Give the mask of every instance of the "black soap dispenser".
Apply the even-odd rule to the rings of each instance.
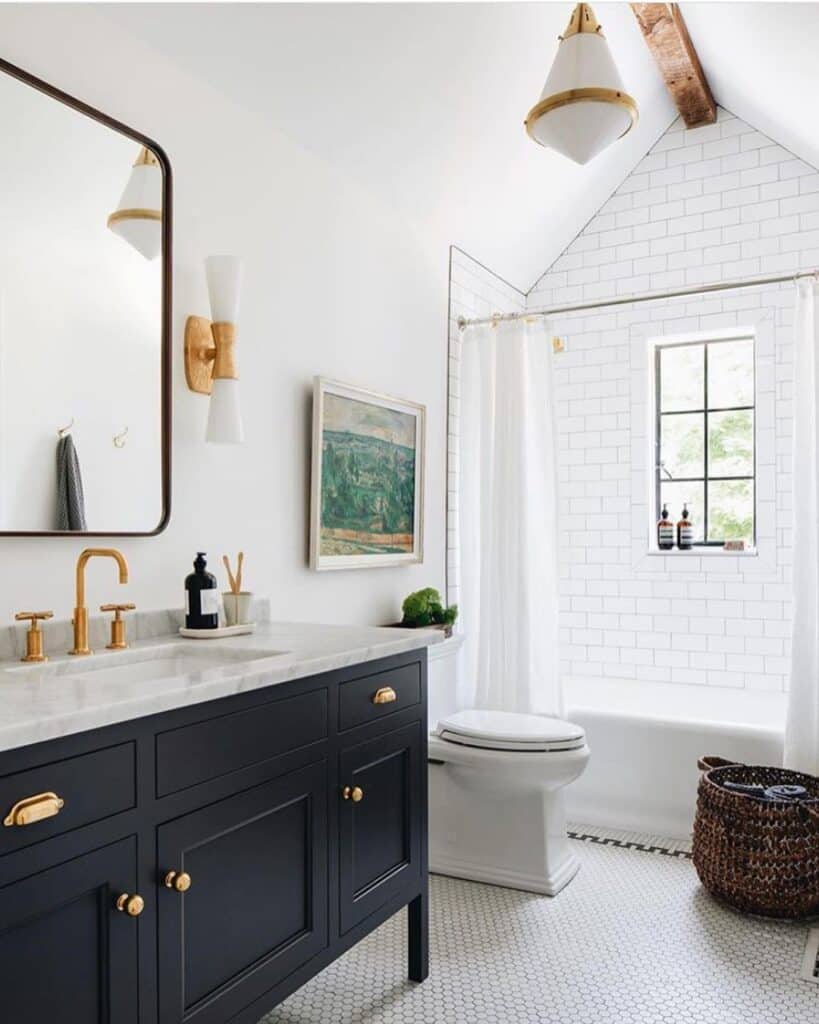
[[[206,571],[206,558],[204,552],[198,552],[194,564],[194,572],[188,575],[185,580],[186,602],[186,629],[218,629],[219,601],[217,581],[214,575]]]

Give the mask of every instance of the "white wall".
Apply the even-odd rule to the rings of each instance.
[[[562,625],[564,668],[566,675],[627,678],[781,690],[786,686],[791,612],[792,315],[795,289],[790,284],[612,308],[555,318],[554,329],[566,339],[567,351],[556,362],[557,401],[561,435]],[[687,132],[676,122],[527,296],[529,309],[812,268],[819,264],[819,172],[722,109],[717,124]],[[654,513],[646,501],[649,467],[647,339],[655,336],[748,326],[757,333],[757,394],[758,556],[676,554],[648,556],[648,524]]]
[[[378,623],[394,620],[405,592],[423,585],[443,586],[445,557],[444,507],[446,382],[447,246],[443,239],[419,236],[394,210],[333,170],[333,165],[271,130],[268,122],[233,104],[128,36],[89,6],[0,6],[5,57],[155,138],[168,152],[174,171],[174,432],[173,513],[170,527],[162,536],[119,542],[132,567],[128,595],[144,608],[179,605],[183,580],[197,549],[208,550],[215,567],[222,552],[246,550],[246,585],[271,597],[274,618]],[[324,374],[428,404],[425,564],[420,566],[316,575],[307,568],[310,394],[313,374]],[[238,348],[247,441],[242,448],[206,446],[203,441],[207,402],[185,388],[181,357],[184,317],[208,311],[202,259],[212,252],[237,252],[247,260]],[[63,618],[73,604],[73,567],[82,543],[71,539],[1,538],[3,577],[0,618],[27,606],[52,607]],[[112,566],[102,562],[89,568],[89,599],[95,603],[121,596]]]

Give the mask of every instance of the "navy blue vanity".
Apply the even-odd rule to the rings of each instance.
[[[408,907],[410,979],[422,982],[428,971],[427,921],[426,652],[425,648],[0,753],[0,897],[0,1018],[10,1024],[251,1024],[394,913]]]

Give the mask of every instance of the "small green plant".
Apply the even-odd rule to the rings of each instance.
[[[456,620],[458,615],[458,605],[444,607],[440,593],[434,588],[425,588],[409,595],[404,601],[402,607],[403,616],[401,625],[417,628],[437,625],[452,626]]]

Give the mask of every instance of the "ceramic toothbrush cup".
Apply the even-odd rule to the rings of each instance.
[[[249,624],[252,592],[241,592],[237,594],[227,591],[223,596],[223,600],[225,616],[225,625],[230,626]]]

